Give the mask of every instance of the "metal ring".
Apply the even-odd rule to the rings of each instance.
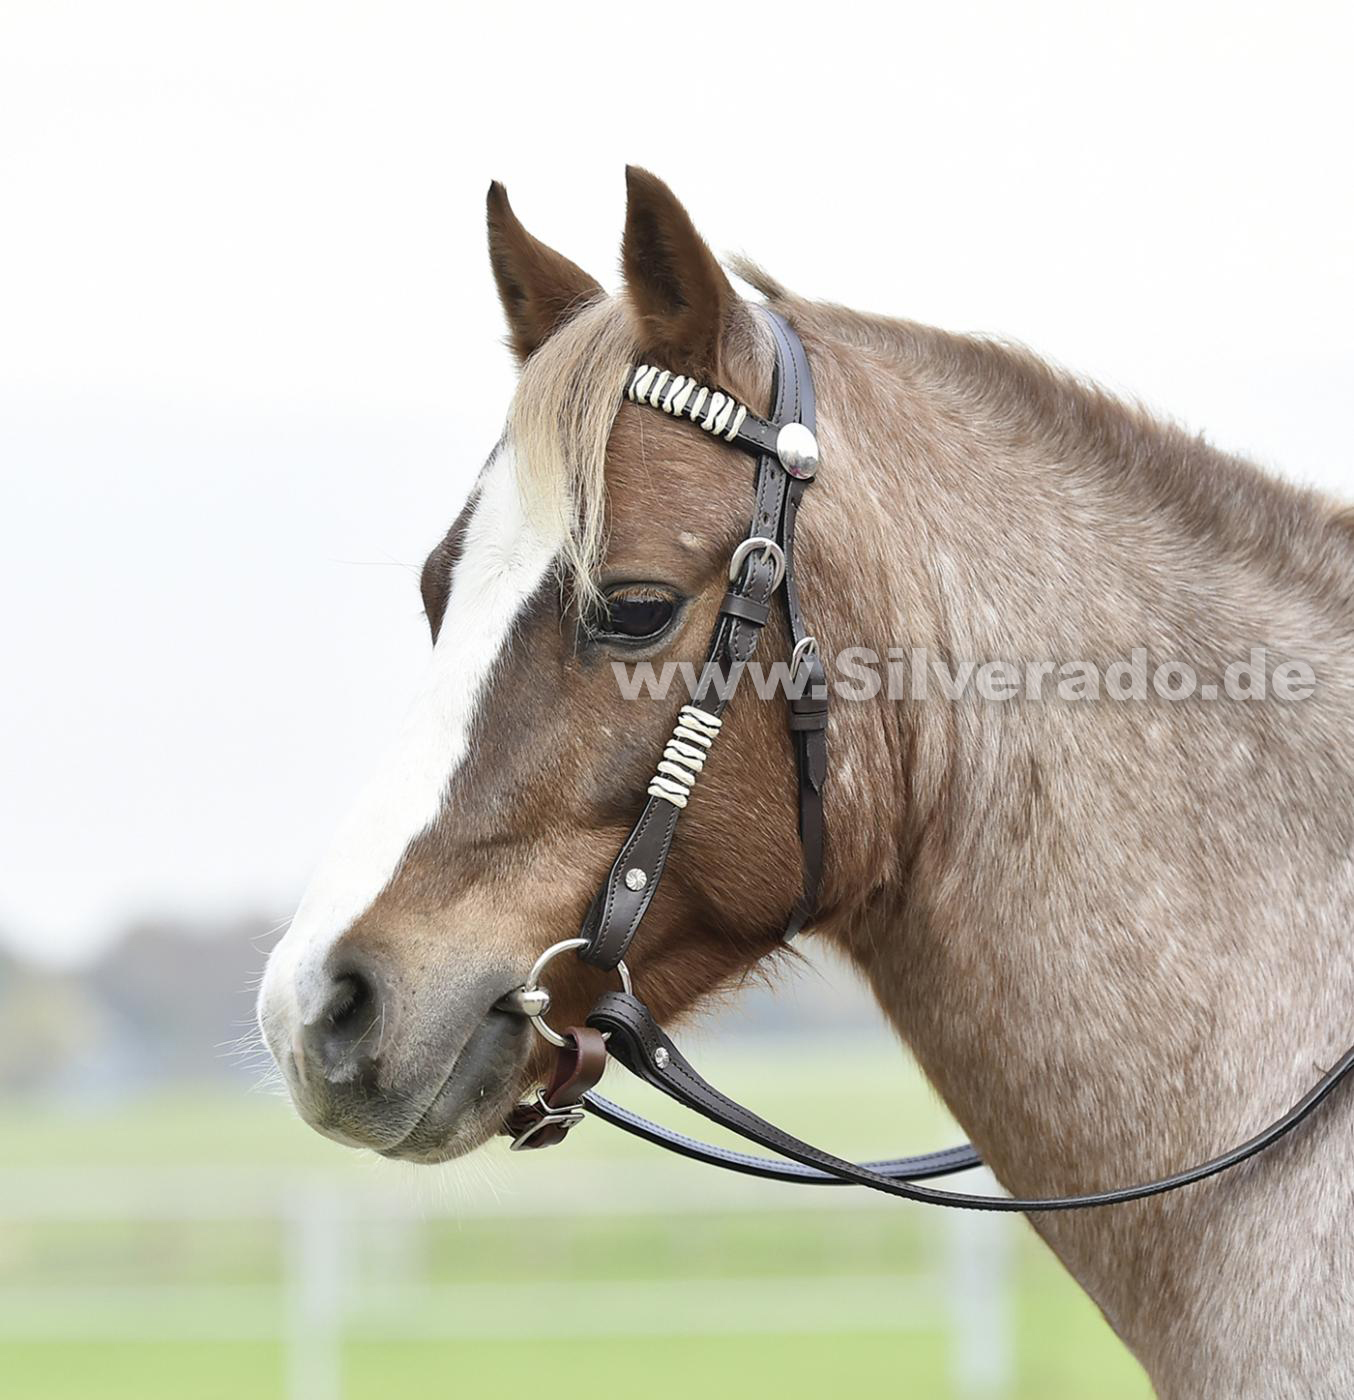
[[[774,593],[781,583],[785,574],[785,558],[781,546],[771,539],[764,537],[747,537],[737,546],[731,558],[729,570],[730,582],[737,583],[747,558],[755,551],[760,550],[763,558],[772,560],[775,570],[770,592]]]
[[[538,984],[541,974],[550,961],[561,953],[586,947],[590,941],[586,938],[576,937],[557,942],[546,949],[533,965],[524,984],[500,999],[499,1009],[511,1010],[527,1016],[539,1034],[551,1044],[558,1048],[567,1045],[565,1038],[557,1033],[543,1018],[550,1005],[549,994]],[[623,990],[629,995],[632,991],[632,980],[624,961],[619,961],[616,966]],[[532,1003],[540,1008],[534,1011],[522,1005],[520,1000],[525,994],[545,992],[543,1006],[538,999]],[[505,1007],[502,1002],[510,1002]]]
[[[792,678],[796,676],[802,663],[805,659],[818,653],[818,644],[816,638],[810,635],[801,639],[795,646],[790,663],[789,672]]]

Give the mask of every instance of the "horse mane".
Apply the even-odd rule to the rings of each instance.
[[[540,529],[563,540],[561,567],[577,598],[585,600],[596,595],[595,576],[605,549],[605,465],[607,445],[628,375],[638,354],[636,329],[627,305],[620,298],[600,297],[579,310],[525,362],[509,414],[509,432],[514,445],[519,485],[525,507]]]
[[[816,358],[814,371],[829,396],[848,404],[861,391],[861,376],[895,377],[981,434],[1006,443],[1039,444],[1035,459],[1046,462],[1050,472],[1072,463],[1083,481],[1121,501],[1124,512],[1162,512],[1194,538],[1311,588],[1331,608],[1349,615],[1351,546],[1354,541],[1354,506],[1277,476],[1248,459],[1211,445],[1200,433],[1043,358],[1024,345],[1002,337],[956,333],[905,320],[800,298],[750,260],[735,256],[729,267],[782,311],[811,343],[848,352]]]

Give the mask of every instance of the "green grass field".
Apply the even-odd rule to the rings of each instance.
[[[10,1199],[56,1199],[62,1207],[42,1218],[0,1218],[0,1393],[15,1400],[287,1399],[288,1333],[297,1309],[290,1237],[266,1212],[229,1219],[222,1192],[291,1192],[338,1203],[334,1271],[345,1279],[340,1348],[344,1400],[491,1393],[519,1377],[543,1376],[560,1397],[593,1395],[600,1376],[635,1376],[649,1400],[674,1395],[819,1397],[832,1387],[888,1386],[890,1393],[939,1400],[953,1395],[956,1344],[948,1315],[956,1238],[950,1221],[902,1203],[827,1201],[825,1191],[761,1185],[671,1161],[599,1124],[586,1125],[558,1152],[511,1157],[499,1147],[461,1167],[429,1172],[374,1163],[326,1143],[297,1123],[279,1099],[205,1091],[77,1112],[11,1105],[0,1109],[0,1187]],[[735,1094],[746,1094],[794,1127],[852,1154],[948,1142],[954,1131],[921,1083],[884,1047],[780,1054],[773,1074],[765,1051],[725,1046],[703,1052]],[[1052,1257],[1021,1222],[986,1218],[964,1225],[980,1266],[989,1257],[1005,1270],[1015,1350],[1009,1397],[1142,1400],[1150,1394],[1140,1371]],[[150,1184],[155,1220],[102,1218],[100,1201]],[[865,1108],[883,1097],[896,1111],[882,1138],[862,1139]],[[643,1111],[654,1105],[634,1084],[606,1086]],[[166,1168],[171,1191],[188,1191],[186,1207],[155,1196]],[[65,1220],[66,1192],[86,1195]],[[661,1169],[661,1196],[643,1186]]]

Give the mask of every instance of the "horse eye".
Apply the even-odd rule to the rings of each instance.
[[[676,610],[675,604],[671,599],[653,596],[630,596],[622,595],[606,599],[604,612],[598,623],[597,630],[600,634],[633,640],[645,640],[653,638],[665,630],[673,620]]]

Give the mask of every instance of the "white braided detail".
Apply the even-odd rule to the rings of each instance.
[[[625,394],[632,401],[659,408],[670,415],[686,417],[706,431],[733,442],[748,414],[748,409],[730,396],[701,386],[692,378],[672,374],[655,366],[639,365],[634,369]]]
[[[647,791],[649,796],[661,798],[680,810],[684,808],[710,748],[722,725],[720,718],[693,705],[682,706],[672,737],[668,742]]]

